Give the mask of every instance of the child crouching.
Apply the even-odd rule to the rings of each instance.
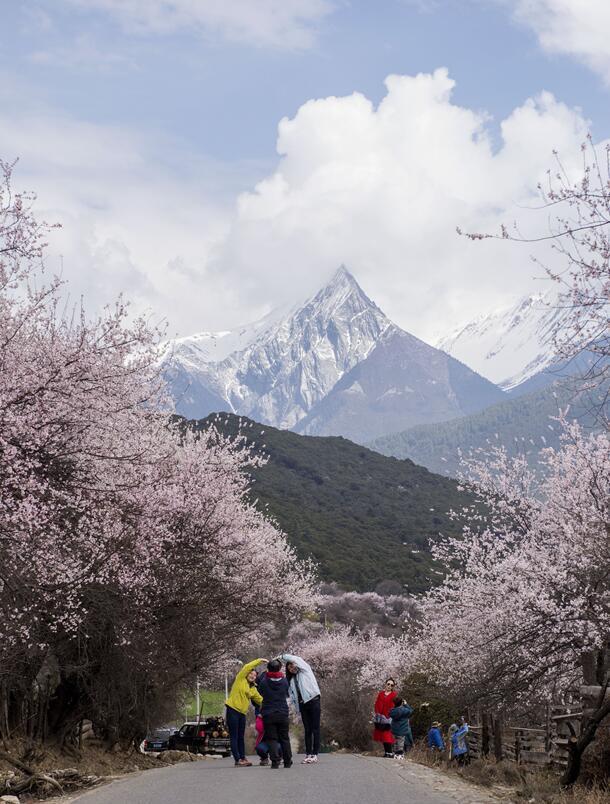
[[[256,714],[255,724],[256,738],[255,749],[260,759],[260,766],[268,766],[270,763],[270,751],[269,746],[265,739],[263,718],[258,710]],[[280,745],[279,750],[281,757],[281,747]]]

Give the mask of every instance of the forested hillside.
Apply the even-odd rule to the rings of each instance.
[[[254,472],[253,493],[263,507],[275,518],[301,556],[310,556],[319,563],[321,577],[358,590],[372,590],[383,580],[395,580],[412,592],[421,592],[440,576],[430,557],[428,541],[441,533],[458,533],[447,515],[448,510],[465,504],[466,495],[458,491],[456,482],[432,473],[410,461],[386,457],[340,437],[311,437],[260,425],[246,418],[223,413],[190,423],[199,430],[213,423],[225,433],[236,434],[239,430],[269,458],[266,466]]]
[[[530,453],[533,459],[544,446],[557,446],[559,429],[554,421],[560,410],[569,406],[571,417],[577,418],[585,427],[595,424],[588,412],[590,399],[575,395],[574,386],[570,381],[564,381],[523,396],[511,399],[492,406],[479,413],[438,424],[417,426],[395,434],[376,439],[368,445],[383,454],[404,459],[408,458],[432,471],[455,477],[459,467],[459,451],[465,452],[484,446],[488,441],[504,444],[512,455],[519,451]]]

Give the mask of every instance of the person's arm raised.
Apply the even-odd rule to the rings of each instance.
[[[239,678],[245,677],[253,670],[259,665],[267,662],[267,659],[259,658],[243,665],[236,677]]]
[[[289,653],[285,653],[280,656],[280,658],[285,664],[290,663],[294,663],[300,670],[304,670],[311,671],[311,666],[301,657]]]

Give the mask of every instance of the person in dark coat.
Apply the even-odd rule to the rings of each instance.
[[[409,719],[413,713],[413,709],[406,702],[401,696],[396,696],[394,702],[394,707],[390,710],[389,715],[391,719],[391,730],[394,740],[394,757],[400,759],[404,757],[405,748],[408,752],[413,744],[413,739]]]
[[[292,754],[289,736],[289,712],[288,705],[289,687],[288,682],[281,670],[283,664],[278,660],[274,659],[267,663],[267,671],[259,678],[258,689],[262,697],[261,713],[263,721],[265,739],[269,746],[271,757],[271,768],[279,768],[280,758],[283,758],[284,769],[292,766]]]

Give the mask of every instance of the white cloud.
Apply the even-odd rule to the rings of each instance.
[[[123,292],[138,312],[149,310],[168,320],[170,333],[202,329],[217,312],[218,295],[212,295],[207,277],[207,256],[213,244],[225,235],[233,194],[229,200],[221,187],[235,183],[235,177],[221,166],[211,164],[188,152],[183,143],[156,140],[117,126],[88,124],[42,108],[20,108],[18,87],[5,91],[0,84],[0,104],[11,109],[11,116],[0,116],[0,155],[7,160],[21,158],[13,174],[16,188],[33,190],[38,194],[37,213],[49,222],[61,222],[62,228],[49,234],[48,271],[61,274],[67,281],[71,301],[77,303],[82,295],[89,311],[95,312]],[[223,281],[216,279],[215,294],[223,294]]]
[[[600,74],[606,83],[610,86],[610,2],[606,0],[509,0],[515,9],[516,17],[535,31],[543,48],[548,52],[572,55]]]
[[[20,89],[0,90],[1,107],[11,109],[11,117],[0,118],[0,156],[22,158],[16,177],[19,186],[39,191],[39,207],[49,221],[60,220],[64,229],[52,234],[50,267],[57,270],[62,253],[64,274],[71,284],[71,299],[83,293],[91,310],[125,290],[139,311],[150,307],[170,321],[170,334],[229,327],[260,317],[271,308],[313,290],[343,262],[350,266],[365,289],[398,324],[428,340],[477,313],[503,304],[531,288],[530,248],[499,241],[474,243],[455,235],[456,225],[470,231],[496,229],[500,223],[535,216],[519,207],[530,202],[532,189],[552,162],[552,148],[560,151],[568,170],[588,127],[582,116],[546,94],[527,101],[500,124],[500,147],[494,148],[486,115],[456,105],[451,98],[453,83],[444,69],[430,75],[388,77],[386,96],[377,107],[361,94],[307,101],[292,118],[279,123],[277,165],[256,186],[246,169],[210,165],[180,144],[115,126],[86,124],[43,108],[19,107]],[[227,192],[227,186],[254,187],[238,196]],[[531,224],[546,227],[546,217]]]
[[[222,36],[229,40],[257,45],[283,48],[307,48],[313,44],[318,23],[333,10],[335,3],[330,0],[64,0],[87,11],[96,10],[106,12],[118,20],[127,30],[142,33],[159,33],[163,34],[186,30],[205,36]]]
[[[560,151],[569,166],[587,132],[587,122],[548,93],[527,101],[501,123],[501,147],[493,149],[486,115],[455,105],[451,99],[453,83],[443,68],[430,75],[388,77],[386,95],[377,108],[362,94],[308,101],[293,118],[281,120],[277,145],[281,158],[276,170],[249,192],[241,195],[231,233],[216,257],[217,271],[240,276],[244,295],[254,301],[287,296],[314,287],[342,261],[352,268],[363,285],[393,319],[414,333],[429,339],[454,321],[466,319],[531,289],[532,267],[529,248],[502,242],[473,243],[456,235],[455,226],[472,231],[497,230],[500,222],[510,223],[515,217],[545,228],[547,219],[534,221],[519,205],[530,202],[537,182],[552,163],[552,148]]]

